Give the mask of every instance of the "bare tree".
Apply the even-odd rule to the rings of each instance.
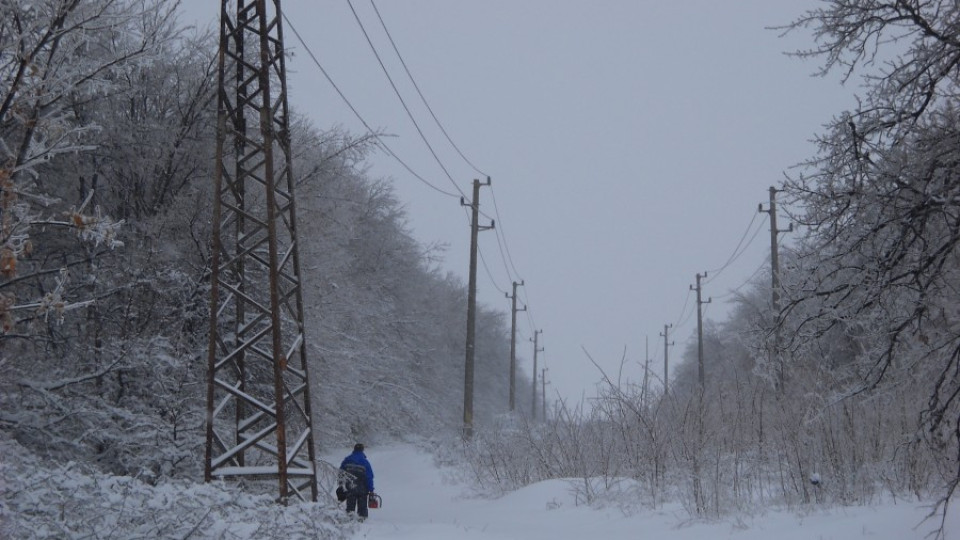
[[[64,292],[71,268],[85,263],[84,259],[48,260],[35,238],[37,228],[69,230],[93,247],[110,249],[120,245],[117,235],[118,223],[103,213],[93,199],[92,189],[74,199],[73,204],[63,202],[64,184],[55,181],[57,162],[67,156],[95,149],[94,135],[101,126],[83,115],[83,104],[117,91],[117,80],[157,55],[175,4],[165,6],[162,1],[130,2],[115,0],[10,0],[0,3],[0,209],[0,314],[6,338],[14,328],[14,312],[40,313],[42,317],[62,317],[64,311],[85,304],[69,302]]]
[[[960,377],[960,315],[955,308],[960,298],[960,106],[960,4],[950,0],[832,0],[795,21],[788,29],[812,28],[817,47],[796,54],[823,60],[823,73],[840,70],[845,80],[859,76],[866,87],[857,107],[834,118],[818,141],[819,153],[806,164],[805,173],[789,179],[785,185],[796,220],[808,231],[798,250],[785,308],[796,325],[794,347],[811,355],[830,333],[847,336],[853,346],[844,360],[847,396],[919,379],[928,381],[926,403],[921,416],[926,438],[941,457],[947,502],[960,482]]]

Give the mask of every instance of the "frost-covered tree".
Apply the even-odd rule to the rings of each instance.
[[[6,324],[0,336],[0,431],[34,453],[156,483],[171,477],[197,477],[202,458],[207,333],[209,321],[209,259],[215,135],[216,43],[210,36],[189,36],[174,17],[177,3],[158,0],[0,1],[0,215],[3,229],[0,275],[0,315]],[[359,437],[369,441],[456,431],[461,417],[466,288],[456,277],[437,270],[438,248],[416,242],[407,230],[405,214],[388,181],[368,177],[364,162],[375,138],[351,136],[339,129],[322,130],[300,117],[291,129],[298,187],[298,213],[317,439],[322,446],[340,445]],[[503,312],[484,307],[478,313],[477,419],[485,422],[506,409],[508,345]]]
[[[0,210],[0,275],[0,309],[5,339],[24,328],[15,329],[14,319],[35,313],[44,318],[61,318],[64,311],[76,306],[66,292],[71,276],[80,273],[75,267],[85,263],[74,258],[51,258],[44,255],[48,246],[36,236],[40,230],[54,230],[62,237],[72,235],[91,246],[89,252],[118,247],[117,224],[92,200],[93,190],[69,188],[55,171],[67,156],[93,151],[97,144],[96,135],[102,126],[84,114],[85,104],[118,91],[118,79],[151,62],[159,52],[172,8],[159,1],[145,2],[54,0],[29,1],[13,0],[0,5]]]
[[[3,360],[2,424],[23,442],[55,456],[94,457],[104,469],[152,476],[171,472],[193,453],[187,434],[199,421],[192,399],[199,375],[188,367],[186,328],[205,318],[196,309],[197,285],[204,263],[189,233],[173,238],[169,230],[191,231],[191,205],[183,190],[205,175],[200,164],[210,159],[198,128],[209,119],[211,46],[189,49],[178,37],[173,11],[177,4],[158,1],[7,1],[0,4],[0,157],[2,231],[0,292],[5,330],[0,335],[0,356]],[[138,211],[138,198],[116,196],[129,188],[154,204],[146,211]],[[147,181],[139,184],[126,172],[134,171]],[[124,216],[125,228],[109,216]],[[122,241],[132,249],[117,250]]]
[[[844,370],[835,380],[843,396],[887,387],[923,388],[923,435],[939,454],[948,497],[960,482],[959,425],[960,413],[960,313],[957,309],[960,280],[960,36],[960,5],[950,0],[831,0],[797,20],[791,27],[812,29],[817,46],[798,55],[823,59],[823,72],[840,71],[845,80],[860,77],[865,89],[855,109],[836,116],[818,139],[819,151],[802,172],[785,183],[793,218],[808,231],[801,241],[787,289],[786,311],[796,340],[791,344],[799,355],[814,356],[826,344],[834,348],[836,368]]]
[[[434,260],[441,254],[437,247],[422,246],[411,237],[403,208],[388,181],[368,177],[363,159],[373,148],[373,138],[351,136],[336,129],[321,134],[306,126],[295,167],[304,175],[299,190],[307,330],[310,336],[317,416],[326,443],[355,439],[371,440],[456,430],[462,419],[466,287],[456,278],[438,271]],[[503,314],[482,306],[478,311],[476,399],[478,421],[488,420],[507,407],[507,364],[509,360],[509,338]]]

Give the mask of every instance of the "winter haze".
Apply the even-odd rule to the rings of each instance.
[[[960,5],[946,0],[774,2],[468,2],[356,0],[309,2],[280,1],[14,0],[0,3],[0,396],[0,538],[559,538],[651,536],[669,538],[956,538],[959,525],[954,503],[960,480],[960,81]],[[366,445],[385,504],[365,523],[346,513],[332,495],[343,456],[358,441]],[[469,203],[479,180],[478,309],[468,311]],[[517,377],[511,375],[511,308],[506,295],[517,287]],[[274,172],[290,183],[267,189]]]

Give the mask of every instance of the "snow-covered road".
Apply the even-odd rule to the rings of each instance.
[[[803,516],[788,512],[770,512],[761,516],[731,518],[717,522],[691,522],[679,507],[668,506],[656,511],[645,510],[629,516],[617,508],[595,509],[576,505],[568,482],[550,481],[537,484],[495,500],[487,500],[463,497],[463,487],[446,483],[430,457],[410,446],[397,445],[381,448],[368,448],[367,454],[375,470],[377,491],[383,498],[383,507],[370,512],[370,519],[360,525],[356,539],[430,540],[478,539],[556,540],[593,538],[602,539],[654,539],[689,540],[720,539],[753,540],[843,540],[866,538],[873,540],[922,540],[937,525],[931,521],[921,523],[927,511],[924,506],[905,502],[869,508],[861,507],[811,511]],[[946,539],[960,539],[960,512],[952,511]]]

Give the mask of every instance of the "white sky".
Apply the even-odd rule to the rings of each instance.
[[[815,151],[810,140],[831,117],[853,102],[851,91],[836,80],[812,77],[819,65],[782,54],[812,44],[803,34],[783,38],[765,27],[787,24],[815,1],[718,0],[651,1],[487,0],[480,2],[437,0],[376,1],[376,5],[414,78],[449,135],[469,160],[493,179],[492,189],[481,188],[481,211],[495,218],[513,264],[504,264],[494,231],[480,233],[480,249],[493,280],[481,266],[478,281],[478,299],[509,314],[511,281],[526,281],[519,295],[530,311],[518,317],[521,366],[530,373],[533,325],[542,330],[549,393],[578,400],[601,377],[582,351],[583,347],[614,376],[625,350],[630,380],[641,379],[646,337],[654,370],[662,374],[663,324],[673,323],[671,360],[678,359],[687,340],[695,339],[696,323],[689,288],[698,272],[720,268],[729,259],[753,219],[755,228],[767,217],[756,210],[786,170]],[[387,143],[417,173],[445,191],[456,191],[417,133],[365,39],[347,1],[284,0],[282,8],[325,69],[368,123],[393,135]],[[377,155],[371,162],[372,176],[392,177],[416,238],[423,243],[441,242],[448,246],[443,267],[467,280],[470,226],[458,199],[442,195],[414,178],[389,156]],[[423,105],[385,35],[370,0],[353,0],[353,5],[411,111],[458,187],[469,196],[476,173],[449,145]],[[291,105],[323,128],[338,124],[359,135],[364,129],[316,67],[289,27],[285,41],[294,56],[287,63]],[[750,278],[770,253],[766,221],[743,255],[704,285],[704,297],[713,296],[704,317],[723,321],[727,309],[721,297]],[[220,2],[185,1],[188,17],[215,23]]]

